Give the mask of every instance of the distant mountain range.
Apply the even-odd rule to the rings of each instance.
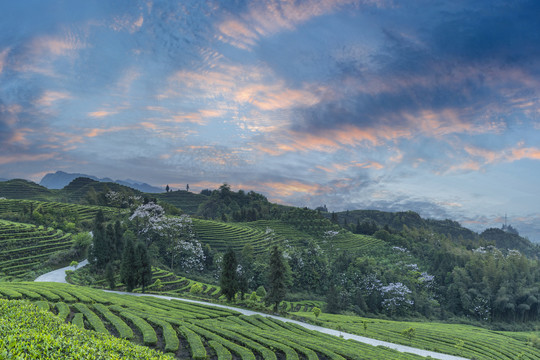
[[[61,189],[63,188],[75,179],[81,177],[89,178],[96,181],[105,182],[111,182],[130,187],[145,193],[160,193],[164,191],[163,189],[138,181],[129,179],[123,180],[113,180],[109,178],[100,178],[90,175],[78,173],[67,173],[62,171],[58,171],[55,173],[47,173],[42,179],[39,184],[50,189]]]
[[[8,181],[8,179],[0,178],[0,182]]]

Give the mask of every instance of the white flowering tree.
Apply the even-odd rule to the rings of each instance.
[[[398,312],[403,312],[414,304],[413,300],[411,298],[412,291],[405,285],[400,282],[395,283],[390,283],[386,286],[381,287],[381,293],[383,298],[382,305],[385,310],[391,315],[392,315]]]
[[[201,244],[195,237],[192,227],[192,220],[189,215],[173,216],[166,216],[163,208],[155,203],[151,202],[138,207],[130,218],[134,224],[140,237],[144,238],[148,245],[153,243],[157,245],[161,254],[165,255],[170,261],[171,270],[175,268],[175,262],[183,271],[188,272],[196,270],[201,271],[204,266],[205,255]]]

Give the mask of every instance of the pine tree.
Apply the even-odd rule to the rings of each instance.
[[[143,294],[147,286],[151,284],[152,278],[152,273],[150,259],[148,255],[147,247],[144,243],[140,242],[136,245],[135,253],[139,267],[137,269],[137,284],[141,285]]]
[[[113,267],[111,263],[112,262],[109,262],[106,267],[105,270],[105,277],[110,289],[113,290],[115,287],[115,280]]]
[[[124,229],[121,223],[118,219],[115,223],[114,228],[114,241],[116,253],[115,256],[116,259],[121,259],[123,250],[123,237]]]
[[[237,266],[238,266],[235,254],[233,250],[229,248],[223,257],[221,273],[220,284],[221,288],[221,292],[227,297],[228,301],[232,301],[236,293],[238,288],[237,275]]]
[[[282,251],[275,245],[274,245],[271,251],[270,260],[268,285],[269,289],[265,302],[267,306],[274,304],[274,312],[277,312],[279,304],[282,302],[286,294],[290,270],[286,261],[283,257]]]
[[[105,267],[108,262],[108,256],[107,245],[106,232],[104,224],[104,218],[103,214],[101,210],[99,210],[96,215],[92,232],[93,234],[93,240],[92,255],[91,259],[95,266],[97,271],[103,271]]]
[[[133,243],[135,236],[130,230],[125,233],[125,240],[124,249],[122,257],[121,267],[120,272],[120,279],[126,286],[127,291],[130,293],[137,284],[137,270],[138,266],[137,261],[135,254],[135,249]]]

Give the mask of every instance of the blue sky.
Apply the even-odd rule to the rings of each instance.
[[[0,3],[0,177],[40,180],[45,173],[61,170],[122,179],[131,178],[157,185],[183,189],[188,182],[193,191],[217,187],[225,181],[235,189],[255,190],[280,203],[312,207],[325,204],[332,210],[358,209],[413,210],[426,217],[451,218],[476,230],[500,225],[505,213],[522,234],[540,242],[540,192],[538,188],[540,153],[540,21],[540,4],[534,1],[357,1],[351,0],[291,1],[23,1]]]

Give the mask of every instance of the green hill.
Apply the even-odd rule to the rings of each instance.
[[[6,199],[0,200],[0,218],[14,221],[31,223],[58,228],[62,228],[71,231],[78,229],[85,229],[89,230],[97,212],[101,210],[107,220],[113,220],[128,214],[126,210],[115,208],[99,206],[84,205],[46,201],[26,200]]]
[[[0,220],[0,273],[7,277],[22,276],[36,267],[41,265],[46,260],[54,253],[61,250],[65,250],[70,248],[72,244],[72,239],[71,234],[67,233],[51,228],[38,227],[33,225],[10,222],[4,220]]]
[[[166,202],[171,204],[188,214],[193,215],[196,213],[200,205],[208,200],[208,196],[197,194],[183,190],[177,190],[163,193],[153,194],[158,200]]]
[[[261,220],[244,223],[224,223],[211,220],[193,219],[193,226],[197,238],[214,249],[223,252],[229,247],[239,252],[245,245],[250,244],[253,248],[256,254],[264,253],[274,244],[297,246],[303,246],[307,240],[314,240],[322,249],[338,251],[342,250],[355,251],[383,244],[381,240],[369,236],[354,234],[338,227],[325,220],[324,221],[297,227],[281,220]]]
[[[43,200],[45,201],[50,200],[55,197],[56,192],[48,189],[33,182],[21,179],[14,179],[8,181],[0,182],[0,198],[13,199],[24,199]]]
[[[488,229],[480,234],[461,226],[458,222],[448,219],[444,220],[426,219],[421,218],[420,215],[413,211],[399,212],[388,212],[373,210],[353,210],[351,211],[339,212],[334,214],[339,224],[356,232],[363,232],[367,230],[368,233],[376,230],[385,228],[394,232],[399,232],[406,228],[411,229],[425,229],[452,239],[457,244],[464,245],[471,249],[480,246],[485,246],[486,241],[491,244],[504,251],[510,249],[515,249],[520,251],[530,257],[536,257],[540,256],[540,249],[527,239],[515,234],[498,229]],[[331,218],[333,214],[323,213],[327,218]]]
[[[61,198],[67,202],[79,203],[93,205],[103,205],[107,204],[114,205],[118,207],[129,207],[128,198],[143,197],[144,193],[129,187],[111,182],[100,182],[87,178],[81,178],[83,177],[75,179],[65,187],[59,191]],[[118,194],[118,199],[107,198],[107,193],[114,192]]]

